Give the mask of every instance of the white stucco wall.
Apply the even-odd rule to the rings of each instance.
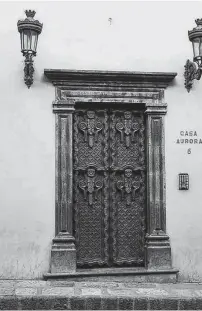
[[[188,281],[202,281],[202,222],[202,145],[177,145],[176,141],[181,130],[197,130],[198,137],[202,137],[202,81],[195,81],[193,90],[188,94],[184,86],[184,65],[187,58],[192,59],[192,48],[187,36],[187,31],[193,28],[195,18],[201,18],[202,2],[140,2],[7,2],[0,2],[0,18],[1,22],[0,33],[0,77],[1,99],[0,128],[0,255],[0,278],[41,278],[43,273],[48,271],[51,242],[54,235],[54,193],[55,189],[54,170],[54,118],[51,105],[54,98],[54,87],[43,79],[43,68],[115,70],[148,71],[173,71],[179,73],[174,83],[165,93],[168,109],[166,121],[167,220],[167,230],[171,240],[174,267],[180,269],[180,279]],[[36,9],[36,17],[45,25],[39,39],[38,54],[35,60],[35,76],[34,85],[28,90],[23,81],[23,58],[20,51],[20,38],[16,25],[19,18],[24,18],[24,9]],[[190,174],[190,191],[178,191],[178,175],[182,171]],[[188,146],[192,148],[192,154],[187,154]],[[108,21],[108,17],[112,17],[112,26]]]

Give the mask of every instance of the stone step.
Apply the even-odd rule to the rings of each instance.
[[[103,282],[113,281],[116,282],[125,282],[148,283],[146,282],[155,283],[176,283],[179,270],[174,269],[156,270],[147,269],[143,268],[105,268],[97,269],[93,269],[79,269],[75,272],[70,274],[64,273],[48,273],[44,275],[45,280],[50,280],[54,279],[59,280],[66,280],[67,282],[72,281],[85,281],[96,282],[94,281]]]

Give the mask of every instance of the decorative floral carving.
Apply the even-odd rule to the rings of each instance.
[[[133,143],[135,137],[134,134],[138,131],[140,127],[138,122],[132,122],[132,113],[129,111],[125,111],[124,114],[124,120],[121,122],[117,122],[116,124],[116,128],[118,132],[119,130],[121,137],[121,142],[123,142],[124,141],[124,137],[125,135],[125,142],[127,149],[130,145],[132,140]]]
[[[133,173],[132,169],[125,169],[123,178],[117,181],[117,187],[121,192],[121,194],[122,200],[126,199],[126,204],[129,205],[131,204],[131,201],[135,199],[135,195],[136,191],[140,188],[140,183],[138,175],[133,178]]]
[[[93,168],[88,168],[87,171],[85,180],[80,180],[79,183],[79,187],[83,190],[85,199],[87,200],[87,195],[88,197],[88,201],[90,206],[92,206],[94,200],[97,200],[98,193],[99,191],[103,186],[103,181],[99,179],[96,178],[96,170]]]
[[[79,128],[84,134],[84,140],[87,141],[88,141],[90,147],[93,147],[94,143],[94,141],[97,142],[98,137],[98,133],[102,130],[103,126],[103,124],[98,120],[96,120],[94,111],[87,111],[87,121],[85,122],[83,121],[79,123]]]

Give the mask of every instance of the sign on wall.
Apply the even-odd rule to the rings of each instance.
[[[180,131],[180,138],[177,139],[176,143],[179,144],[202,144],[202,139],[198,137],[197,132],[198,131]]]
[[[182,130],[181,129],[180,134],[176,141],[176,144],[191,145],[202,144],[202,139],[200,136],[199,138],[196,130]],[[191,153],[191,149],[190,147],[187,151],[188,155],[189,154]]]

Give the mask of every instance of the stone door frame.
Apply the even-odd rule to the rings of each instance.
[[[68,275],[76,273],[76,255],[75,240],[73,236],[72,212],[73,205],[73,115],[76,103],[88,103],[93,105],[93,103],[128,104],[136,104],[140,105],[144,108],[146,117],[146,154],[147,176],[147,220],[146,218],[147,229],[145,247],[145,268],[148,270],[157,270],[168,273],[172,269],[171,250],[169,238],[166,232],[166,198],[165,167],[165,151],[164,118],[167,111],[167,105],[164,100],[164,90],[172,81],[177,74],[171,72],[159,73],[94,71],[80,70],[63,70],[45,69],[44,74],[51,81],[55,87],[55,100],[53,104],[53,112],[55,113],[56,127],[56,184],[55,221],[55,237],[53,241],[51,252],[50,276]]]

